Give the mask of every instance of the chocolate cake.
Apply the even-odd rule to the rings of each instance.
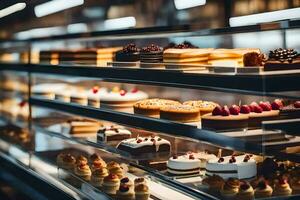
[[[250,52],[243,55],[243,60],[244,66],[248,67],[249,66],[263,66],[264,62],[266,58],[267,57],[263,54],[262,54],[255,52]]]
[[[97,133],[97,140],[106,142],[109,141],[122,140],[130,138],[131,134],[131,132],[123,127],[119,126],[117,126],[111,125],[113,126],[101,127]]]
[[[135,62],[140,61],[140,49],[136,47],[136,45],[132,43],[125,46],[124,46],[122,50],[116,52],[116,54],[115,61],[120,62]]]
[[[150,63],[159,63],[163,62],[163,48],[153,44],[150,45],[146,47],[143,47],[140,53],[140,58],[141,62]]]
[[[266,62],[264,66],[265,70],[267,71],[276,70],[283,70],[296,69],[300,69],[300,56],[296,50],[292,49],[284,49],[280,48],[272,51],[270,51],[268,60]]]

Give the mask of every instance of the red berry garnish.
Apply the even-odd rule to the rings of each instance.
[[[230,112],[227,106],[224,106],[222,109],[222,116],[229,116],[230,114]]]
[[[138,92],[138,89],[136,88],[134,88],[130,91],[133,93],[134,93]]]
[[[152,137],[150,141],[154,142],[156,140],[153,138]]]
[[[220,163],[224,162],[224,158],[222,156],[220,159],[219,157],[218,163]]]
[[[254,112],[254,108],[259,105],[255,102],[252,102],[249,106],[251,110],[251,112]]]
[[[123,183],[125,183],[129,182],[129,178],[127,177],[123,178],[122,178],[120,182]]]
[[[263,111],[263,109],[259,106],[254,106],[253,112],[258,113],[262,113]]]
[[[282,100],[276,99],[275,99],[273,103],[271,105],[273,110],[281,110],[279,109],[283,108],[283,104]]]
[[[262,109],[264,111],[271,111],[272,109],[272,108],[269,102],[260,102],[259,105]]]
[[[189,159],[194,160],[195,159],[194,155],[190,154],[189,157]]]
[[[250,107],[247,105],[242,105],[240,109],[240,113],[245,114],[249,114],[251,111]]]
[[[115,174],[109,174],[108,178],[111,179],[115,179],[119,177]]]
[[[296,101],[294,104],[295,109],[296,108],[300,108],[300,101]]]
[[[233,155],[229,161],[229,163],[235,163],[236,161],[235,157]]]
[[[98,93],[99,89],[99,87],[98,86],[94,86],[92,89],[92,91],[94,94]]]
[[[240,111],[240,107],[236,105],[232,105],[229,109],[231,115],[239,115]]]
[[[19,105],[20,107],[24,107],[25,106],[27,102],[24,100],[20,102]]]
[[[138,138],[137,143],[141,143],[142,141],[143,140],[139,139]]]
[[[125,96],[127,92],[124,90],[120,90],[120,92],[119,92],[121,96]]]
[[[119,190],[119,191],[124,192],[130,191],[129,190],[129,186],[125,184],[121,184]]]
[[[212,112],[212,115],[217,116],[218,115],[222,115],[222,107],[218,105],[217,105]]]
[[[173,159],[177,159],[179,157],[177,155],[173,155]]]
[[[244,158],[243,162],[248,162],[250,160],[250,156],[248,155],[247,154]]]
[[[287,179],[283,178],[280,178],[279,180],[279,184],[283,185],[287,183]]]

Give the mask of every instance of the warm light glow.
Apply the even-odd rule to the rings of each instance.
[[[86,32],[88,31],[88,27],[87,24],[83,23],[77,23],[75,24],[69,24],[67,27],[67,32],[70,33],[79,33]]]
[[[17,3],[1,10],[0,11],[0,18],[2,18],[6,16],[16,12],[22,10],[26,7],[26,3]]]
[[[279,10],[277,11],[267,12],[249,15],[243,16],[233,17],[229,19],[229,23],[231,27],[241,26],[258,24],[261,23],[271,22],[283,20],[300,18],[300,8],[293,8],[291,9]]]
[[[177,10],[178,8],[178,10],[190,8],[204,5],[206,4],[206,0],[174,0],[174,3]]]
[[[51,0],[53,1],[46,2],[46,3],[35,6],[34,10],[35,14],[37,17],[41,17],[54,13],[70,8],[78,6],[84,4],[84,0]]]
[[[137,26],[136,25],[136,21],[135,17],[131,16],[130,17],[126,17],[111,19],[105,20],[103,25],[105,30],[118,29],[133,27]]]
[[[32,38],[39,37],[43,37],[57,35],[66,34],[67,32],[65,27],[48,27],[44,28],[40,28],[32,29],[16,33],[14,36],[17,39],[21,39],[19,40]]]

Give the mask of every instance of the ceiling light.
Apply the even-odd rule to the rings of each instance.
[[[17,3],[1,10],[0,11],[0,18],[1,18],[16,12],[22,10],[26,7],[26,3]]]
[[[88,31],[88,27],[87,24],[83,23],[77,23],[75,24],[69,24],[67,27],[67,32],[70,33],[79,33],[86,32]]]
[[[54,13],[70,8],[78,6],[84,4],[84,0],[67,0],[69,1],[63,0],[51,0],[53,1],[46,2],[46,3],[35,6],[34,9],[35,14],[37,17],[41,17]]]
[[[229,23],[231,27],[241,26],[258,24],[261,23],[271,22],[283,20],[300,18],[300,8],[293,8],[291,9],[279,10],[277,11],[267,12],[249,15],[235,17],[231,17],[229,20]]]
[[[206,0],[174,0],[174,3],[177,10],[185,9],[194,7],[201,6],[206,4]]]
[[[111,19],[105,20],[103,24],[104,28],[104,29],[108,30],[117,29],[121,29],[125,28],[134,27],[136,26],[136,21],[135,17],[131,16],[127,17],[126,17]]]
[[[44,37],[58,35],[66,34],[67,32],[65,27],[61,27],[60,26],[56,27],[53,27],[37,28],[24,31],[16,33],[14,35],[15,38],[18,39],[22,40],[31,38]]]

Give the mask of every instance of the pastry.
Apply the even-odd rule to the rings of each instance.
[[[265,180],[260,180],[262,181],[259,181],[256,187],[254,193],[255,191],[255,197],[258,198],[264,198],[272,196],[273,190],[271,186],[269,186]]]
[[[263,66],[266,59],[266,58],[265,54],[263,54],[256,52],[249,52],[243,55],[243,65],[246,67],[257,66],[255,67],[262,66]]]
[[[248,182],[244,181],[242,181],[241,183],[240,181],[239,191],[236,197],[236,199],[241,200],[250,200],[254,199],[254,191],[252,187]]]
[[[70,98],[70,102],[75,103],[82,105],[84,105],[84,106],[88,104],[87,92],[85,90],[81,89],[76,89],[78,90],[74,90],[71,94]]]
[[[88,163],[88,162],[87,158],[81,155],[77,157],[76,160],[76,165],[87,165]]]
[[[223,197],[227,199],[231,199],[235,198],[239,191],[240,181],[237,179],[233,178],[229,178],[225,183],[220,191],[220,192]]]
[[[110,170],[111,168],[120,167],[119,163],[115,162],[116,161],[112,161],[108,163],[107,164],[107,169]]]
[[[215,103],[210,101],[205,101],[199,100],[197,101],[187,101],[183,103],[185,105],[189,105],[200,109],[200,115],[202,116],[209,113],[212,113],[213,110],[218,104]]]
[[[145,92],[141,91],[140,91],[136,88],[130,89],[132,90],[128,91],[115,87],[110,91],[108,91],[103,95],[101,101],[100,99],[101,107],[104,108],[112,109],[114,110],[128,112],[132,112],[132,108],[135,102],[148,98],[148,96]]]
[[[137,48],[135,44],[131,43],[123,47],[123,49],[116,52],[115,61],[120,62],[135,62],[140,61],[140,50],[141,49]]]
[[[138,177],[140,178],[136,178],[134,181],[134,184],[135,186],[141,184],[147,184],[146,179],[143,177]]]
[[[251,110],[251,111],[249,115],[249,124],[248,122],[249,127],[256,127],[261,128],[261,125],[263,121],[273,120],[278,118],[279,114],[279,110],[272,110],[272,107],[270,103],[268,102],[260,102],[258,105],[256,102],[252,102],[249,106]]]
[[[62,166],[64,162],[63,161],[63,160],[66,155],[65,153],[62,153],[58,154],[58,155],[56,159],[57,165],[59,167],[61,167]]]
[[[105,162],[105,161],[100,158],[98,158],[94,159],[94,160],[91,164],[91,170],[94,171],[97,169],[102,168],[107,166]]]
[[[291,189],[289,184],[287,180],[285,178],[281,177],[280,179],[275,182],[274,194],[280,196],[286,196],[291,194],[292,193],[292,189]]]
[[[205,170],[207,160],[214,159],[217,157],[213,154],[209,154],[205,152],[193,153],[194,152],[189,152],[186,154],[181,156],[177,156],[175,155],[168,160],[167,165],[167,171],[171,174],[180,175],[184,175],[199,174],[201,170]]]
[[[280,70],[299,69],[300,67],[300,57],[297,51],[293,49],[285,49],[279,48],[269,52],[269,57],[264,66],[264,70],[268,71],[271,70]]]
[[[119,200],[134,200],[134,193],[131,189],[130,191],[130,187],[128,185],[122,184],[121,184],[118,191],[116,193],[116,199]]]
[[[81,163],[77,165],[74,170],[74,173],[81,178],[86,181],[90,181],[92,172],[91,171],[90,167],[86,164]]]
[[[89,163],[92,164],[94,164],[92,163],[96,160],[100,160],[98,159],[102,160],[101,156],[99,154],[96,153],[92,154],[89,158]]]
[[[187,105],[173,105],[171,106],[165,106],[160,109],[160,118],[179,122],[188,123],[195,122],[199,122],[200,120],[200,113],[199,108],[197,108]]]
[[[131,137],[131,132],[123,127],[122,126],[118,126],[112,125],[110,126],[102,127],[98,130],[97,135],[97,139],[100,141],[106,142],[110,141],[121,140],[127,139]]]
[[[159,63],[163,62],[163,48],[153,44],[150,45],[142,48],[140,52],[140,59],[141,63]]]
[[[219,176],[214,174],[214,175],[206,177],[202,180],[203,185],[209,186],[208,187],[208,189],[211,191],[220,191],[223,186],[225,182],[223,178]]]
[[[147,153],[167,152],[170,152],[170,142],[162,138],[157,136],[145,137],[139,137],[139,136],[136,138],[132,138],[124,140],[119,143],[117,147],[119,149],[131,153],[129,154],[137,155]]]
[[[93,120],[79,118],[77,119],[72,119],[67,121],[66,123],[62,124],[62,131],[63,133],[67,133],[72,135],[81,134],[96,134],[99,129],[101,126],[102,125],[98,122]]]
[[[120,185],[126,185],[130,188],[129,189],[133,191],[134,187],[133,189],[134,184],[133,183],[128,177],[125,177],[120,180]]]
[[[76,164],[76,160],[75,157],[74,157],[70,154],[68,154],[64,156],[62,165],[60,166],[64,169],[72,171],[74,170]]]
[[[98,168],[93,171],[92,173],[91,180],[91,184],[96,187],[99,188],[102,186],[103,180],[107,175],[108,177],[108,172],[107,168],[103,167],[102,168]]]
[[[241,110],[239,106],[234,105],[229,108],[226,106],[222,107],[218,106],[215,107],[212,113],[204,115],[201,118],[202,128],[204,129],[225,130],[230,129],[247,128],[248,126],[248,122],[249,118],[248,114],[242,114],[240,110]]]
[[[135,200],[148,200],[150,196],[149,188],[145,183],[141,183],[136,185],[135,185],[134,189],[135,193]]]
[[[235,178],[242,179],[251,178],[256,176],[257,172],[256,162],[251,155],[242,155],[240,156],[229,156],[213,159],[208,160],[207,164],[206,165],[206,175],[210,176],[214,174],[218,175],[225,179],[232,177]]]
[[[88,105],[93,107],[98,108],[100,107],[100,100],[105,93],[107,89],[105,88],[99,88],[98,86],[94,86],[93,88],[88,91],[87,95],[88,101]]]
[[[179,105],[181,104],[177,101],[161,99],[155,98],[157,99],[147,99],[136,102],[133,107],[134,107],[134,112],[135,114],[139,114],[151,117],[159,118],[160,108],[170,105]]]
[[[115,195],[120,185],[120,180],[118,176],[114,174],[110,174],[104,178],[102,185],[102,190],[106,193],[110,195]]]
[[[120,179],[124,176],[124,172],[121,166],[119,165],[117,166],[115,166],[109,167],[109,172],[110,174],[114,174],[118,176]]]

